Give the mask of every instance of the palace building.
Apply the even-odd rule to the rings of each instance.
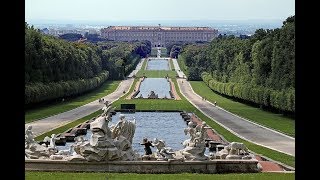
[[[106,38],[110,40],[119,41],[132,41],[139,40],[137,41],[147,40],[151,42],[152,47],[164,47],[168,43],[183,41],[181,42],[190,42],[203,41],[210,42],[213,38],[217,37],[218,30],[212,28],[206,27],[161,27],[159,23],[159,26],[110,26],[106,28],[101,29],[101,35]]]

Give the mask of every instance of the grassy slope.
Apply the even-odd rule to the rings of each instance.
[[[204,115],[189,102],[185,99],[179,91],[176,91],[182,99],[178,101],[172,100],[151,100],[139,99],[125,100],[125,95],[117,101],[112,104],[116,109],[120,109],[120,104],[127,103],[136,103],[136,109],[143,110],[183,110],[196,113],[195,114],[203,120],[207,122],[207,124],[213,128],[227,140],[230,142],[234,141],[241,142],[245,143],[248,148],[253,151],[257,153],[268,157],[275,160],[294,167],[295,165],[295,157],[291,156],[257,145],[244,140],[236,136],[213,121],[209,118]],[[134,86],[138,79],[135,79],[134,85],[130,89],[128,95],[132,92]],[[178,89],[178,87],[176,79],[173,79],[174,84],[176,89]],[[66,127],[60,127],[66,130],[70,126]],[[90,119],[91,118],[85,119],[83,121]],[[55,131],[57,135],[58,131]]]
[[[150,78],[161,78],[166,76],[167,75],[171,78],[175,78],[176,76],[176,72],[171,70],[145,70],[147,65],[147,60],[145,60],[140,71],[136,74],[137,77],[141,77],[145,75],[146,76]],[[172,67],[174,67],[173,64]]]
[[[167,60],[169,61],[171,68],[171,70],[175,70],[175,69],[172,59]]]
[[[44,179],[48,180],[53,179],[118,179],[196,179],[222,179],[220,180],[229,179],[262,179],[295,179],[295,174],[279,173],[266,173],[244,174],[192,174],[188,173],[178,174],[145,174],[123,173],[74,173],[52,172],[26,172],[26,179]],[[251,143],[243,140],[234,135],[201,113],[186,100],[179,91],[177,91],[182,99],[181,101],[174,101],[170,102],[166,100],[161,100],[164,102],[153,100],[152,104],[150,101],[137,100],[124,100],[125,96],[121,98],[113,104],[117,107],[119,107],[120,103],[129,103],[133,102],[137,104],[137,109],[150,109],[154,108],[161,109],[176,109],[180,107],[181,109],[196,113],[201,119],[205,121],[220,134],[224,136],[228,141],[233,141],[244,142],[248,147],[250,149],[256,152],[256,153],[263,154],[271,158],[292,166],[294,167],[294,157],[283,154]],[[95,113],[81,119],[85,121],[93,117],[100,112],[95,112]],[[175,87],[178,88],[177,82],[174,80]],[[132,92],[134,86],[132,86],[129,92]],[[134,83],[136,83],[136,79]]]
[[[176,77],[176,73],[175,71],[159,70],[140,70],[137,74],[136,76],[138,77],[142,77],[144,75],[150,78],[163,78],[167,76],[167,75],[171,78],[172,78]]]
[[[190,83],[195,92],[201,96],[206,97],[206,99],[212,102],[217,101],[218,105],[219,106],[233,113],[252,121],[270,128],[277,130],[286,134],[294,137],[295,133],[295,120],[291,119],[280,114],[277,114],[261,110],[261,109],[237,102],[221,96],[216,93],[209,88],[203,81],[190,81]]]
[[[209,88],[204,82],[200,81],[190,81],[191,86],[197,94],[204,97],[211,102],[217,101],[218,105],[219,106],[233,113],[252,121],[265,126],[276,130],[284,133],[290,136],[295,137],[295,121],[292,119],[284,116],[280,114],[277,114],[261,110],[261,109],[257,108],[241,103],[237,102],[221,96],[216,93]],[[182,56],[179,56],[177,61],[182,71],[186,74],[187,70],[187,67],[184,62]]]
[[[196,110],[196,114],[203,120],[205,121],[214,129],[226,139],[231,142],[234,141],[241,142],[245,143],[248,148],[253,151],[257,153],[265,156],[277,161],[281,162],[290,166],[295,167],[295,157],[266,148],[252,143],[244,140],[236,136],[224,128],[219,125],[203,114],[200,111]],[[187,67],[182,60],[183,56],[179,56],[178,60],[177,61],[179,65],[181,70],[186,74],[186,71]],[[206,93],[205,97],[209,100],[211,101],[207,96],[209,95],[206,95],[211,93]],[[219,104],[218,105],[222,107],[220,102],[216,100]],[[294,127],[292,131],[294,132]],[[201,89],[205,89],[206,88],[201,88]]]
[[[34,109],[26,111],[25,114],[25,123],[28,123],[38,119],[40,119],[57,114],[73,109],[88,103],[105,96],[109,94],[114,91],[118,86],[120,82],[121,81],[109,81],[105,83],[102,86],[95,90],[83,95],[73,99],[63,102],[56,104],[49,105],[47,106]]]
[[[58,134],[66,131],[67,130],[76,126],[79,124],[91,119],[94,117],[95,117],[102,113],[102,110],[99,110],[89,115],[77,120],[60,127],[52,130],[41,135],[36,137],[35,139],[36,141],[40,141],[44,139],[44,137],[48,136],[49,138],[51,135],[52,134]]]
[[[182,70],[187,77],[188,77],[188,69],[187,71],[188,68],[185,64],[183,60],[183,57],[180,55],[177,60],[179,66],[181,70],[181,72]]]
[[[178,89],[177,81],[173,79],[178,95],[183,99],[178,101],[168,100],[147,100],[143,99],[125,100],[124,97],[113,103],[114,106],[119,107],[116,109],[120,109],[120,104],[127,103],[136,103],[136,109],[143,110],[183,110],[196,113],[195,114],[203,120],[220,134],[227,140],[230,142],[234,141],[241,142],[245,143],[248,148],[258,154],[260,154],[293,167],[295,166],[295,157],[266,148],[252,143],[244,140],[236,136],[213,121],[202,113],[197,109],[190,103],[185,99]],[[132,92],[133,88],[129,91]]]
[[[295,174],[287,173],[259,173],[237,174],[200,174],[192,173],[194,174],[189,173],[175,174],[147,174],[125,173],[76,173],[54,172],[26,172],[25,179],[29,180],[34,179],[39,179],[39,180],[43,179],[47,180],[66,179],[70,180],[75,179],[75,180],[90,179],[98,180],[124,179],[131,179],[135,180],[148,179],[160,179],[158,180],[167,179],[171,179],[173,180],[178,179],[182,179],[186,180],[191,179],[208,179],[227,180],[231,179],[242,180],[253,179],[266,180],[273,179],[282,180],[295,179]]]
[[[120,108],[120,104],[131,103],[136,103],[136,109],[143,110],[184,110],[189,112],[193,112],[199,117],[203,120],[207,122],[207,124],[213,128],[227,140],[230,142],[234,141],[238,142],[242,142],[251,150],[258,154],[260,154],[293,167],[295,166],[295,157],[291,156],[260,146],[244,140],[236,136],[213,121],[202,113],[186,100],[178,90],[177,92],[182,99],[178,101],[170,100],[149,100],[141,99],[125,100],[125,95],[117,101],[112,104],[115,108],[119,110]],[[67,128],[61,126],[61,129],[67,130],[68,128],[73,127],[66,124]],[[176,89],[178,89],[177,81],[173,79]],[[128,94],[132,93],[134,85],[132,86]],[[55,131],[56,134],[64,131]],[[94,117],[96,115],[89,115],[90,117]],[[84,119],[82,122],[91,118]],[[135,81],[134,83],[136,83],[136,79]],[[74,124],[76,125],[80,123]],[[42,138],[43,139],[44,135]]]

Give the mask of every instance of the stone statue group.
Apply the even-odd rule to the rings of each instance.
[[[160,139],[155,138],[153,142],[145,138],[141,144],[141,145],[145,145],[145,155],[142,156],[132,149],[132,142],[136,127],[136,120],[130,121],[126,120],[124,115],[120,113],[119,120],[115,126],[108,127],[108,123],[112,120],[111,115],[112,109],[110,105],[106,105],[103,109],[103,113],[92,121],[90,124],[90,128],[92,134],[89,140],[85,140],[82,135],[75,138],[75,143],[71,145],[68,150],[58,150],[55,144],[56,135],[52,133],[51,137],[47,137],[43,140],[48,144],[40,144],[34,140],[34,136],[32,132],[32,126],[28,126],[25,132],[25,159],[46,159],[57,160],[80,161],[127,161],[150,160],[159,160],[170,161],[174,160],[179,161],[203,161],[215,159],[253,159],[254,157],[242,143],[233,142],[226,146],[222,150],[208,156],[204,154],[206,149],[207,129],[209,128],[204,121],[202,124],[195,125],[192,121],[188,123],[188,127],[183,130],[185,134],[191,137],[183,142],[184,149],[176,151],[169,147],[166,147],[165,141]],[[152,153],[150,146],[157,148],[156,153]]]
[[[136,127],[136,121],[126,121],[124,115],[120,115],[118,123],[114,126],[108,127],[108,124],[111,120],[111,106],[106,105],[103,109],[104,112],[90,123],[90,129],[92,134],[89,140],[85,140],[82,136],[75,137],[75,143],[71,145],[69,150],[58,150],[55,144],[55,135],[53,134],[50,138],[46,136],[46,140],[50,139],[49,145],[43,144],[41,145],[35,141],[31,130],[33,126],[29,126],[26,130],[25,135],[25,157],[29,159],[42,159],[63,160],[61,159],[72,161],[111,161],[115,160],[130,161],[136,160],[141,156],[132,149],[132,141]]]

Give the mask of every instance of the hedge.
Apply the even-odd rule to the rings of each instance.
[[[276,90],[260,86],[255,86],[251,84],[229,83],[225,83],[219,82],[212,78],[210,74],[206,72],[202,72],[201,76],[206,85],[211,89],[221,94],[241,99],[247,101],[252,102],[259,105],[263,105],[267,107],[271,107],[282,111],[295,112],[295,89]]]
[[[109,73],[108,71],[104,71],[97,76],[89,79],[70,80],[68,81],[53,82],[45,84],[40,82],[34,83],[32,83],[25,85],[25,105],[33,103],[37,103],[45,101],[74,95],[78,95],[87,91],[92,90],[103,84],[108,78],[109,77]]]

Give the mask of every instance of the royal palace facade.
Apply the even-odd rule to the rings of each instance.
[[[110,40],[119,41],[132,41],[139,40],[137,41],[147,40],[151,42],[152,47],[164,47],[168,43],[183,41],[181,42],[190,42],[203,41],[207,42],[210,41],[217,36],[218,30],[212,28],[206,27],[163,27],[159,26],[110,26],[106,28],[101,29],[101,35],[106,38]]]

